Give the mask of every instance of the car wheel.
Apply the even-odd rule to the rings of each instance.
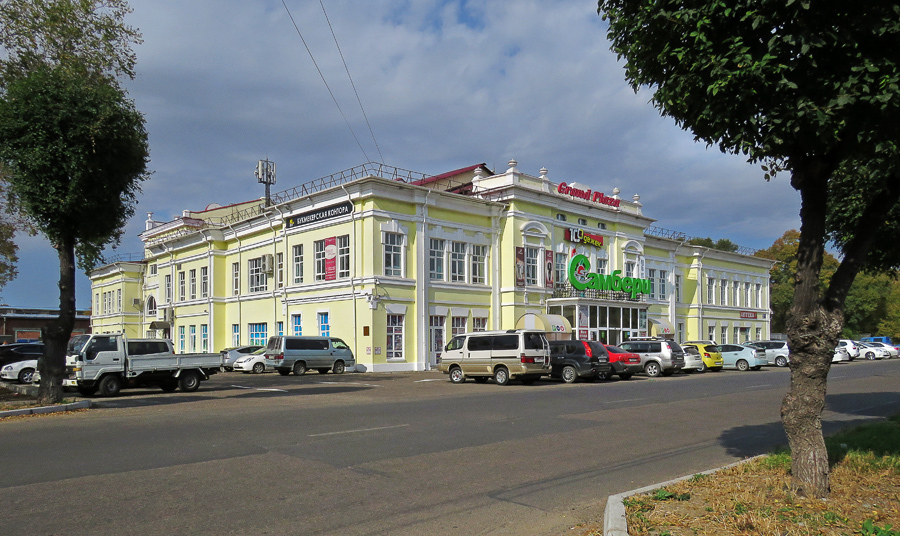
[[[620,380],[628,380],[634,375],[631,373],[621,373],[618,375]]]
[[[749,363],[745,360],[742,359],[737,361],[736,366],[737,370],[742,371],[748,371],[750,367],[749,368]]]
[[[871,360],[875,360],[875,356],[874,352],[867,352],[865,355],[866,359]]]
[[[24,368],[19,372],[18,377],[18,383],[24,384],[31,383],[32,381],[35,370],[32,368]]]
[[[489,378],[485,376],[476,376],[472,379],[477,383],[485,383],[487,382]]]
[[[451,382],[456,384],[460,384],[465,382],[465,376],[460,367],[454,367],[450,370],[449,374]]]
[[[160,384],[160,388],[165,392],[174,392],[178,387],[178,380],[167,380]]]
[[[293,374],[297,376],[304,375],[307,370],[305,363],[301,362],[295,362],[292,369]]]
[[[576,369],[570,365],[566,365],[563,369],[561,375],[562,378],[565,383],[574,383],[578,377]]]
[[[253,365],[253,373],[258,374],[263,373],[265,370],[265,365],[262,363],[257,363]]]
[[[121,379],[117,376],[113,375],[107,375],[100,381],[99,388],[100,394],[107,397],[116,396],[121,391],[122,385]]]
[[[701,361],[700,366],[697,370],[697,372],[705,372],[709,369],[708,368],[705,364],[705,363],[702,362]]]
[[[282,369],[277,369],[277,371],[280,375],[285,376],[289,375],[291,372],[290,370]]]
[[[344,362],[340,361],[334,363],[333,368],[332,370],[334,374],[343,374],[345,371],[345,366]]]
[[[508,385],[510,381],[510,375],[508,370],[504,367],[500,367],[495,371],[494,378],[495,382],[499,385]]]
[[[650,377],[658,377],[661,373],[661,369],[659,364],[655,362],[650,362],[645,365],[644,371],[646,375]]]
[[[195,371],[189,371],[182,372],[179,378],[178,383],[181,390],[185,392],[194,392],[199,388],[200,380],[199,374]]]
[[[780,367],[784,367],[788,365],[788,363],[787,359],[783,356],[777,356],[775,360],[775,364]]]

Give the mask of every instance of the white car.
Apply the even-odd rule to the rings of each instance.
[[[839,348],[845,348],[848,354],[849,360],[852,361],[860,356],[860,349],[856,341],[851,340],[847,339],[839,339]]]
[[[7,380],[13,380],[23,384],[32,382],[33,376],[37,368],[37,360],[26,360],[8,364],[2,367],[0,371],[0,378]]]
[[[860,347],[861,356],[868,360],[885,359],[890,358],[890,355],[886,349],[878,346],[874,346],[875,343],[857,342]]]
[[[849,354],[847,348],[842,346],[839,346],[834,349],[834,353],[832,363],[845,362],[849,362],[850,360]]]
[[[896,358],[900,356],[900,352],[893,346],[884,343],[878,342],[867,342],[866,345],[878,348],[884,349],[887,353],[887,359]]]
[[[266,347],[261,347],[261,348],[248,355],[238,358],[233,364],[233,370],[245,373],[261,373],[271,368],[266,363],[265,355]]]

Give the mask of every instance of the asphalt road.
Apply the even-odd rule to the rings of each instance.
[[[767,367],[760,371],[678,375],[668,378],[572,384],[542,381],[533,386],[466,383],[454,386],[440,373],[308,375],[300,376],[217,374],[195,393],[131,390],[114,399],[95,398],[98,408],[72,414],[0,420],[0,534],[47,535],[210,534],[339,535],[571,535],[573,525],[600,521],[605,496],[715,467],[785,444],[778,410],[789,381],[788,370]],[[840,364],[831,369],[825,431],[900,412],[900,360]]]

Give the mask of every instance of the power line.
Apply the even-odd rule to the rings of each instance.
[[[350,74],[350,69],[347,65],[347,62],[344,58],[344,54],[341,50],[341,45],[338,44],[337,36],[334,33],[334,28],[331,27],[331,21],[328,17],[328,14],[325,10],[325,4],[320,0],[318,5],[322,6],[322,11],[325,15],[325,20],[328,24],[328,29],[331,30],[331,35],[334,39],[334,46],[336,46],[339,54],[344,65],[344,70],[347,71],[347,77],[350,81],[350,84],[353,88],[353,94],[357,96],[355,101],[359,103],[359,107],[366,121],[366,126],[369,127],[369,132],[372,136],[372,142],[375,143],[375,148],[378,152],[379,162],[384,163],[384,157],[381,153],[381,147],[378,146],[378,140],[375,139],[375,132],[372,131],[372,126],[369,122],[369,116],[365,114],[367,109],[363,108],[363,104],[359,97],[359,94],[356,90],[356,84],[353,83],[353,78]]]
[[[346,124],[352,135],[367,161],[370,160],[352,128],[329,85],[328,84],[311,51],[307,44],[286,3],[285,0],[281,1],[296,31],[308,53],[321,78]]]

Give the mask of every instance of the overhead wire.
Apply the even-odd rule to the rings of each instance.
[[[344,57],[324,6],[323,0],[319,0],[324,15],[329,27],[349,80],[354,92],[375,146],[380,158],[379,162],[383,164],[384,163],[384,159],[370,123],[352,78],[348,67]]]
[[[296,31],[308,53],[321,78],[352,135],[358,146],[362,152],[367,162],[370,160],[367,154],[346,117],[337,100],[333,92],[328,84],[311,51],[304,38],[287,5],[285,0],[281,1]]]

